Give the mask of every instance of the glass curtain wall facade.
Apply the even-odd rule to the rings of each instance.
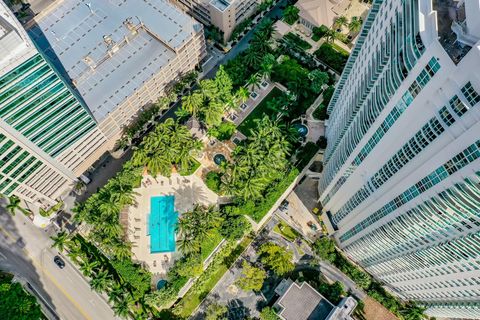
[[[402,299],[415,301],[427,307],[429,315],[440,317],[480,318],[480,143],[478,139],[480,130],[480,41],[474,46],[460,46],[443,42],[443,32],[449,32],[452,21],[437,20],[437,10],[443,4],[433,4],[431,0],[393,1],[374,1],[356,45],[342,75],[328,108],[330,116],[327,126],[328,146],[324,156],[324,171],[319,183],[319,192],[325,220],[338,245],[352,259]],[[463,10],[460,5],[453,10]]]

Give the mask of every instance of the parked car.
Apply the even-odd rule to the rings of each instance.
[[[288,208],[289,202],[286,200],[285,200],[280,204],[279,209],[280,211],[284,212],[288,210]]]
[[[63,269],[65,267],[65,263],[62,258],[58,257],[60,256],[55,256],[53,260],[56,265],[61,269]]]

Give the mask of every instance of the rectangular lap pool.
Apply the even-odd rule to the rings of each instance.
[[[175,230],[178,216],[174,209],[174,196],[158,196],[156,197],[151,197],[151,211],[148,220],[148,228],[147,235],[150,235],[150,249],[151,253],[174,252],[175,250]]]

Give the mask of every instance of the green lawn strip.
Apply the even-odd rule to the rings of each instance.
[[[213,251],[221,241],[222,240],[222,236],[220,234],[216,229],[213,234],[209,236],[207,240],[202,243],[201,248],[201,258],[203,262]]]
[[[229,256],[226,257],[221,264],[217,265],[213,264],[202,274],[194,285],[187,293],[177,305],[175,308],[176,314],[181,317],[187,318],[192,314],[202,301],[215,286],[218,282],[228,270],[232,264],[236,261],[239,255],[246,249],[253,239],[247,236],[233,249]],[[197,282],[201,284],[199,287],[196,287]],[[210,268],[217,268],[209,272]],[[202,279],[205,275],[207,279]]]
[[[268,109],[266,104],[271,100],[280,96],[283,95],[283,91],[276,87],[274,87],[269,93],[242,122],[237,128],[238,130],[246,136],[250,136],[250,131],[255,128],[255,120],[263,118],[265,115],[270,116],[276,114],[276,110]]]
[[[281,235],[282,236],[289,241],[292,242],[298,237],[298,233],[286,223],[283,221],[279,221],[281,222],[274,227],[274,231]]]

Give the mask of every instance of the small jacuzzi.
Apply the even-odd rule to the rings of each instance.
[[[226,157],[222,154],[218,153],[220,154],[216,154],[213,158],[213,160],[216,165],[220,165],[221,163],[226,161]]]

